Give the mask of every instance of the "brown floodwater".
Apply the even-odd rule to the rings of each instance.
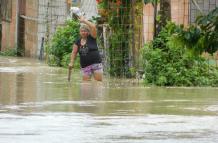
[[[79,71],[72,72],[72,81],[67,83],[67,70],[62,68],[53,67],[49,67],[45,64],[37,60],[24,58],[0,57],[0,143],[103,143],[218,143],[218,88],[204,87],[191,87],[187,88],[183,87],[178,88],[156,87],[155,86],[145,87],[141,85],[133,84],[132,81],[117,79],[106,79],[101,83],[93,81],[89,82],[82,82]]]

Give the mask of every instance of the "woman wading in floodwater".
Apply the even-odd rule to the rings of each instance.
[[[103,68],[101,59],[100,54],[98,50],[97,41],[96,43],[97,32],[95,24],[87,20],[82,16],[78,18],[80,19],[81,24],[80,31],[80,38],[73,44],[73,48],[71,56],[71,60],[69,64],[69,69],[71,70],[73,67],[74,63],[77,53],[79,53],[80,57],[80,63],[83,80],[86,81],[91,80],[92,75],[96,81],[102,81],[103,72]]]

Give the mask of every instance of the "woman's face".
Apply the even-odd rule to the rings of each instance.
[[[89,34],[89,32],[85,29],[80,29],[80,35],[82,38],[86,38]]]

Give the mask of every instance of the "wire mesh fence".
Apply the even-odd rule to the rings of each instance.
[[[205,15],[209,13],[209,12],[213,10],[217,7],[218,7],[218,0],[190,0],[189,3],[189,24],[191,24],[195,23],[196,19],[199,15]],[[204,53],[203,56],[208,59],[208,64],[213,65],[217,67],[218,67],[218,52],[217,52],[212,55],[208,54],[209,53]]]
[[[108,74],[117,77],[130,77],[134,75],[139,66],[139,62],[138,60],[139,54],[139,50],[142,46],[143,42],[143,33],[142,35],[143,27],[142,19],[143,13],[143,2],[137,3],[134,1],[128,0],[119,1],[115,2],[111,1],[105,1],[104,6],[99,6],[99,13],[102,17],[102,18],[98,25],[102,28],[101,32],[103,32],[101,40],[100,48],[103,47],[103,51],[105,51],[104,56],[105,69]]]
[[[68,3],[64,0],[37,0],[33,1],[19,0],[18,3],[18,48],[24,51],[23,55],[27,56],[36,57],[45,57],[43,56],[47,54],[44,52],[48,52],[44,48],[45,43],[51,40],[52,35],[55,33],[57,27],[61,25],[64,25],[64,23],[67,18],[68,10],[69,10]]]

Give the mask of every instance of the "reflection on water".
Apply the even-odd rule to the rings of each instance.
[[[104,142],[109,143],[115,142],[124,143],[184,143],[214,143],[218,141],[218,128],[216,125],[218,121],[218,88],[163,88],[153,87],[133,86],[124,80],[106,80],[102,83],[93,81],[89,82],[82,82],[78,71],[73,72],[71,84],[67,82],[67,70],[60,68],[49,67],[42,63],[32,59],[0,57],[0,143],[9,143],[13,142],[20,143],[27,142],[46,143],[50,142],[83,143],[100,143]]]

